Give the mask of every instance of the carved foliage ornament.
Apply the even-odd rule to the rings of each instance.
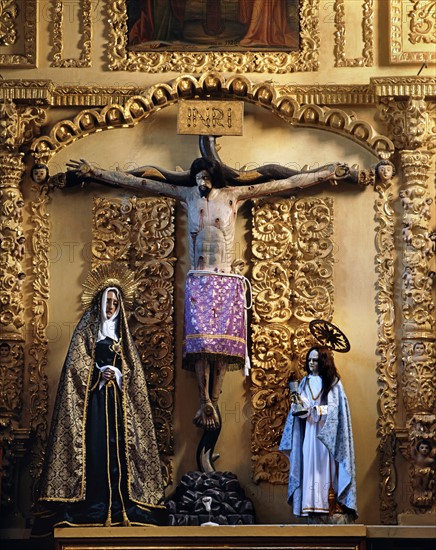
[[[9,155],[0,155],[0,264],[2,275],[0,283],[0,334],[2,339],[15,340],[23,340],[24,314],[22,287],[25,276],[22,266],[22,262],[24,257],[25,239],[22,225],[24,201],[19,187],[24,170],[21,154],[11,154]]]
[[[8,46],[14,44],[17,38],[16,20],[18,13],[18,8],[15,0],[0,0],[0,46],[4,45]]]
[[[380,510],[381,522],[385,524],[396,524],[396,503],[395,499],[396,481],[395,458],[395,424],[398,394],[396,342],[395,335],[394,289],[395,275],[394,269],[395,261],[395,242],[394,238],[395,230],[393,204],[393,195],[391,189],[391,179],[385,179],[377,182],[375,189],[378,195],[375,202],[376,237],[375,235],[376,254],[375,261],[377,277],[376,295],[375,300],[376,305],[378,330],[377,353],[379,357],[377,364],[377,370],[379,390],[379,414],[377,426],[377,434],[380,439],[379,446],[380,484]]]
[[[434,46],[436,42],[435,21],[434,15],[435,9],[435,0],[390,0],[389,4],[390,8],[389,18],[390,28],[390,63],[409,63],[436,62],[436,52]]]
[[[428,191],[427,180],[431,165],[431,154],[426,152],[420,152],[402,151],[402,165],[407,186],[401,192],[401,199],[403,207],[403,227],[402,231],[404,244],[403,259],[404,268],[402,290],[404,326],[404,338],[414,338],[422,336],[434,339],[434,303],[432,297],[432,290],[434,282],[434,272],[431,268],[431,263],[434,252],[434,244],[431,238],[429,226],[433,200]]]
[[[55,0],[53,7],[53,60],[51,66],[56,67],[79,68],[91,66],[92,23],[91,13],[92,9],[92,4],[91,0],[80,0],[80,8],[74,12],[74,19],[80,12],[81,20],[81,51],[79,59],[67,58],[63,57],[64,41],[63,27],[64,23],[64,4],[70,4],[66,7],[70,10],[75,8],[74,4],[65,0]]]
[[[31,141],[39,131],[40,127],[46,122],[46,112],[42,109],[38,107],[17,107],[13,101],[8,99],[0,102],[0,152],[2,149],[11,150],[16,150],[24,143]]]
[[[135,274],[136,295],[130,314],[129,324],[143,364],[146,370],[148,387],[165,483],[170,483],[172,479],[171,458],[173,454],[173,441],[172,414],[174,403],[174,344],[173,321],[174,265],[174,201],[162,198],[142,199],[132,198],[128,200],[106,199],[94,199],[93,222],[92,262],[94,267],[110,262],[122,264]]]
[[[413,44],[421,43],[436,44],[436,23],[435,18],[436,4],[436,0],[412,0],[412,8],[409,12],[408,15],[410,19],[410,26],[409,41]]]
[[[304,352],[311,344],[312,340],[309,329],[309,322],[316,318],[330,319],[333,312],[333,294],[332,273],[333,259],[332,222],[332,199],[284,199],[272,202],[256,201],[253,211],[253,269],[252,280],[253,294],[251,400],[254,413],[252,417],[252,446],[253,478],[255,482],[263,481],[285,484],[288,478],[288,461],[277,449],[289,409],[288,383],[290,378],[297,379],[302,375]]]
[[[43,454],[48,434],[48,423],[47,419],[49,398],[47,374],[48,352],[48,340],[46,331],[48,323],[49,273],[50,222],[48,211],[48,187],[34,184],[32,188],[34,198],[30,206],[32,214],[30,218],[32,225],[30,243],[30,250],[32,261],[32,296],[31,341],[26,359],[27,369],[29,374],[28,389],[30,402],[29,411],[29,423],[34,439],[30,472],[35,481],[39,478],[43,461]]]
[[[390,130],[390,134],[397,149],[416,149],[422,147],[426,147],[430,148],[434,147],[433,141],[434,133],[433,127],[434,123],[427,108],[427,103],[423,98],[409,97],[407,101],[397,101],[389,98],[383,99],[380,105],[380,112],[381,118],[387,122]]]
[[[0,66],[35,67],[36,63],[37,13],[37,0],[0,0],[0,46],[10,46],[7,53],[0,54]],[[23,23],[22,39],[23,45],[23,51],[19,52],[15,51],[20,42],[15,27],[17,15],[21,15]],[[2,38],[2,31],[4,34]]]

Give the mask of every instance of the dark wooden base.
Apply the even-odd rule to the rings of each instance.
[[[201,550],[220,549],[268,549],[295,550],[308,549],[351,550],[365,550],[366,527],[364,525],[320,526],[282,525],[253,525],[251,526],[181,527],[159,527],[141,528],[137,527],[93,528],[64,528],[55,530],[56,550],[94,550],[99,549],[122,550],[141,550],[164,549],[168,550],[191,549]]]

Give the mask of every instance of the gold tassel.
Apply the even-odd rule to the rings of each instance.
[[[110,527],[112,525],[111,516],[111,511],[109,508],[107,518],[104,525],[106,527]]]
[[[123,510],[123,526],[131,526],[131,523],[126,514],[125,510]]]
[[[328,491],[329,516],[330,516],[334,515],[336,511],[336,497],[333,486],[331,484]]]

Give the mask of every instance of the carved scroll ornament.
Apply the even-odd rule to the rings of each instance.
[[[128,200],[106,199],[95,199],[93,213],[93,221],[92,265],[96,266],[102,262],[125,262],[136,274],[136,279],[138,284],[134,307],[130,314],[129,322],[142,362],[147,373],[147,380],[162,467],[164,482],[168,485],[172,480],[171,458],[174,452],[172,416],[174,401],[174,343],[173,320],[174,266],[174,200],[160,198],[144,199],[132,198]]]
[[[8,53],[4,53],[0,54],[0,66],[27,67],[35,67],[37,62],[36,56],[37,24],[37,0],[0,0],[0,45],[9,46]],[[16,25],[19,10],[21,12],[23,24],[21,33],[23,41],[23,51],[15,52],[19,35]]]
[[[8,46],[14,44],[17,39],[16,19],[18,14],[18,8],[15,0],[0,0],[0,46],[4,45]]]
[[[335,66],[358,67],[373,66],[373,43],[374,21],[373,0],[364,0],[363,5],[362,32],[364,44],[361,57],[353,58],[346,58],[345,54],[346,46],[345,4],[345,0],[335,0],[334,8],[335,12],[335,23],[336,27],[334,52],[335,58]],[[349,6],[349,8],[354,10],[354,6]]]
[[[67,58],[63,57],[64,41],[63,29],[64,19],[64,8],[65,0],[55,0],[53,7],[53,60],[51,66],[56,67],[79,68],[91,66],[92,23],[91,13],[92,9],[92,4],[91,0],[80,0],[80,9],[75,12],[75,15],[80,15],[82,21],[81,28],[82,38],[81,36],[82,47],[79,59]],[[70,2],[69,8],[73,7]]]
[[[398,395],[397,355],[396,350],[395,327],[394,295],[395,273],[394,267],[395,263],[395,229],[393,203],[394,196],[391,190],[392,178],[392,172],[390,177],[378,179],[375,188],[378,195],[375,202],[376,237],[375,235],[376,255],[375,259],[377,276],[376,301],[378,333],[377,352],[379,359],[377,363],[377,369],[379,388],[379,416],[377,424],[377,434],[380,440],[378,449],[379,455],[380,477],[380,515],[382,523],[393,524],[397,523],[395,493],[397,486],[397,476],[395,467],[396,441],[395,431]]]
[[[333,311],[333,288],[332,279],[333,257],[333,230],[332,199],[283,199],[275,202],[256,202],[253,211],[253,271],[252,278],[253,294],[251,400],[253,409],[252,424],[252,446],[253,478],[255,482],[263,481],[285,484],[288,478],[288,462],[282,453],[278,452],[278,445],[290,407],[288,385],[289,379],[301,378],[304,351],[310,346],[311,340],[308,323],[315,318],[331,319]]]

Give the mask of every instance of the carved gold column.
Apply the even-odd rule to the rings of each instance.
[[[19,186],[24,170],[21,153],[6,153],[0,155],[0,267],[2,274],[0,281],[0,437],[3,458],[1,466],[2,482],[2,509],[9,508],[12,502],[14,490],[13,486],[14,468],[17,452],[16,440],[19,430],[20,414],[23,406],[24,350],[24,315],[22,286],[24,275],[22,264],[24,253],[23,215],[22,211],[24,203]]]
[[[429,227],[433,200],[429,192],[429,175],[432,162],[432,153],[424,151],[410,151],[406,150],[401,152],[401,160],[404,176],[404,187],[401,193],[403,209],[402,231],[403,247],[402,309],[403,317],[402,354],[402,384],[408,439],[405,454],[410,463],[409,479],[410,503],[414,512],[429,512],[434,504],[434,459],[428,453],[436,444],[434,428],[436,419],[435,413],[436,395],[434,380],[435,350],[435,335],[434,303],[432,297],[432,289],[435,277],[434,258],[434,244],[431,239]],[[427,443],[428,450],[425,445],[420,446],[420,442]]]
[[[24,172],[23,154],[19,152],[20,146],[33,136],[34,129],[40,126],[45,119],[45,114],[38,108],[18,108],[11,100],[0,102],[0,266],[2,275],[0,281],[0,438],[2,451],[0,468],[2,487],[2,511],[10,511],[14,502],[16,462],[25,452],[30,432],[29,428],[22,428],[23,395],[23,384],[25,373],[24,353],[25,327],[22,285],[25,278],[23,263],[25,248],[25,239],[23,225],[23,211],[24,203],[20,185]]]
[[[424,97],[410,95],[406,101],[389,98],[382,101],[381,115],[389,124],[394,143],[399,150],[404,184],[400,194],[402,209],[401,227],[402,247],[401,302],[402,330],[401,340],[402,366],[399,379],[403,400],[405,415],[403,426],[397,426],[396,430],[402,454],[409,461],[409,473],[406,490],[407,502],[401,520],[407,523],[407,514],[430,513],[434,505],[434,482],[435,414],[435,389],[434,385],[435,341],[434,331],[435,327],[434,304],[432,293],[435,277],[434,252],[434,239],[430,227],[434,192],[429,181],[433,163],[431,143],[434,138],[432,112]]]

